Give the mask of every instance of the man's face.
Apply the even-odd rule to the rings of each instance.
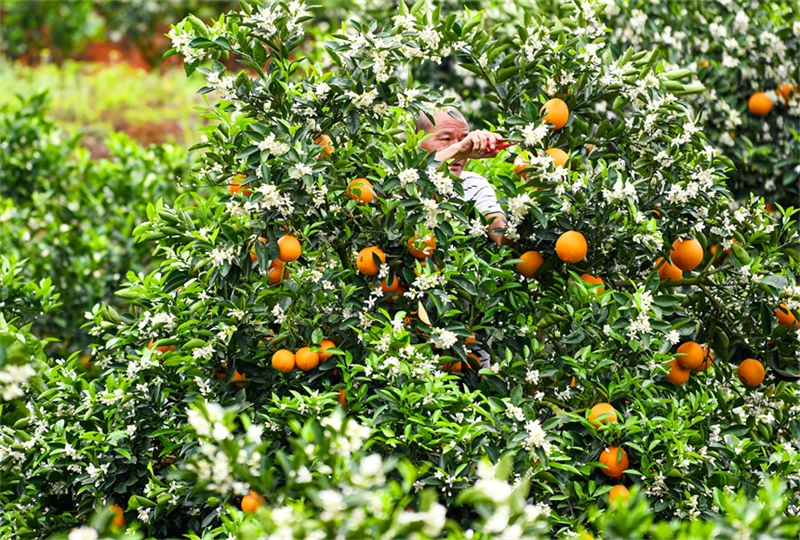
[[[420,144],[420,148],[429,152],[437,152],[445,149],[454,144],[463,140],[469,133],[469,128],[466,122],[462,119],[453,117],[445,111],[439,113],[433,117],[434,122],[434,126],[430,132],[430,137]],[[464,169],[467,159],[451,162],[450,169],[456,176],[460,176]]]

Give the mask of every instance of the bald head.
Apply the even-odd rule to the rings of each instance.
[[[437,127],[443,124],[449,124],[458,120],[465,124],[468,132],[469,130],[468,123],[462,113],[455,107],[449,106],[443,111],[438,112],[433,118],[433,124],[426,114],[420,113],[414,120],[415,129],[417,132],[422,131],[426,133],[431,133]]]

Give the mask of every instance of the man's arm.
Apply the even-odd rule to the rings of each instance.
[[[498,151],[494,148],[499,144],[502,138],[499,134],[487,131],[478,130],[470,132],[462,141],[453,144],[447,148],[436,153],[435,160],[441,162],[453,159],[457,160],[464,159],[482,159],[495,157]]]

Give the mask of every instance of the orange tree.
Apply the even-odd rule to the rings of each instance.
[[[790,208],[774,219],[755,198],[734,209],[724,180],[732,162],[712,149],[684,96],[703,88],[680,82],[687,70],[666,71],[654,51],[611,53],[596,20],[600,6],[585,2],[553,20],[524,17],[514,38],[496,38],[478,15],[401,6],[391,24],[353,27],[329,38],[326,45],[336,65],[325,72],[290,56],[303,42],[304,5],[278,3],[248,4],[210,24],[191,17],[173,30],[175,49],[209,80],[202,92],[221,95],[207,113],[218,122],[207,134],[195,179],[219,195],[194,202],[189,193],[151,205],[136,237],[155,242],[165,259],[156,272],[133,274],[117,294],[130,302],[125,314],[98,305],[93,311],[96,352],[91,371],[79,371],[76,358],[50,366],[31,398],[31,414],[59,427],[34,437],[7,428],[4,444],[18,448],[3,494],[3,530],[55,531],[100,507],[120,504],[127,520],[156,538],[219,526],[221,513],[254,491],[262,497],[297,481],[281,457],[291,425],[341,407],[370,430],[358,443],[390,459],[406,459],[420,470],[409,491],[412,509],[432,487],[452,519],[466,526],[473,511],[454,504],[459,492],[478,480],[478,459],[511,453],[511,482],[531,482],[527,502],[549,517],[555,534],[597,528],[614,485],[637,486],[651,502],[654,514],[690,520],[720,515],[719,494],[741,486],[750,497],[769,474],[798,487],[798,434],[798,238]],[[519,145],[471,166],[492,181],[508,217],[508,245],[498,247],[486,241],[487,226],[464,197],[460,182],[419,148],[410,118],[449,104],[438,92],[402,76],[404,67],[447,55],[487,82],[487,97],[499,106],[495,129]],[[207,444],[250,431],[267,440],[258,452],[226,457]],[[188,429],[200,400],[241,413],[233,433],[220,419]],[[329,471],[320,460],[296,474],[324,486]],[[232,55],[252,71],[229,75],[220,60]],[[566,167],[553,168],[554,147],[567,153]],[[606,101],[615,117],[600,117],[594,105]],[[434,248],[425,259],[412,256],[409,241],[415,249]],[[542,263],[531,272],[529,255],[539,253]],[[781,508],[797,508],[790,489]],[[489,356],[489,368],[481,368],[475,355]],[[203,454],[214,467],[197,468]],[[676,351],[691,340],[690,354]]]
[[[743,0],[728,2],[686,2],[681,0],[656,3],[636,0],[608,2],[602,18],[613,31],[609,41],[621,51],[628,47],[657,47],[669,62],[692,70],[695,77],[706,86],[706,90],[691,100],[695,108],[705,116],[705,131],[710,143],[721,149],[734,162],[735,170],[729,172],[729,185],[739,199],[752,191],[764,196],[769,204],[796,205],[800,194],[800,92],[800,8],[796,2],[750,2]]]

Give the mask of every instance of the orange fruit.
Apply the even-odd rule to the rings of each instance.
[[[553,159],[553,165],[556,169],[558,167],[567,168],[568,159],[568,154],[562,150],[558,148],[551,148],[544,151]]]
[[[346,393],[344,389],[340,388],[338,390],[339,395],[337,399],[340,405],[344,408],[346,408]]]
[[[268,280],[270,284],[275,285],[280,283],[283,279],[287,279],[289,275],[288,269],[285,268],[284,262],[279,259],[271,261],[268,271]]]
[[[678,364],[685,369],[697,371],[705,371],[710,364],[713,357],[712,353],[705,347],[693,341],[689,341],[680,345],[677,350],[677,354],[682,355],[676,357]]]
[[[599,459],[600,463],[604,464],[607,467],[601,469],[604,474],[610,477],[617,478],[621,477],[629,465],[629,459],[625,450],[614,446],[607,448],[601,452]]]
[[[561,129],[568,122],[569,116],[569,109],[566,103],[562,100],[558,98],[554,98],[547,101],[543,106],[540,112],[547,111],[544,115],[543,120],[553,126],[552,129]]]
[[[450,373],[461,372],[462,368],[462,362],[459,361],[455,362],[447,362],[442,365],[443,369]]]
[[[800,325],[793,313],[789,309],[786,304],[782,303],[779,308],[776,309],[776,315],[778,322],[789,330]]]
[[[245,195],[252,195],[252,189],[248,186],[241,186],[241,182],[245,179],[245,175],[237,174],[231,182],[229,186],[229,192],[231,196],[234,196],[241,191]]]
[[[588,247],[585,237],[579,232],[575,231],[567,231],[560,236],[556,243],[556,253],[562,261],[570,263],[576,263],[584,259],[587,253]]]
[[[116,505],[112,505],[108,508],[115,514],[110,525],[114,528],[120,528],[125,526],[124,510],[120,506]]]
[[[427,234],[423,240],[418,241],[418,236],[415,234],[413,238],[408,239],[407,243],[410,254],[419,259],[425,259],[431,255],[432,255],[437,246],[435,238],[432,233]],[[422,242],[422,249],[417,248],[418,242]]]
[[[686,271],[692,271],[702,262],[704,254],[703,249],[699,241],[693,238],[688,239],[678,239],[674,241],[670,256],[672,263],[680,269]]]
[[[660,257],[656,260],[656,268],[657,268],[660,280],[664,281],[669,280],[679,280],[683,278],[683,272],[681,269]]]
[[[333,147],[331,138],[327,135],[321,135],[314,140],[314,143],[322,147],[321,155],[324,157],[329,158],[335,149]]]
[[[379,287],[384,293],[395,293],[400,287],[400,282],[397,275],[390,275],[383,279]]]
[[[533,278],[538,270],[542,265],[544,261],[543,257],[536,251],[527,251],[518,257],[523,261],[518,264],[518,270],[520,274],[527,278]]]
[[[255,513],[259,507],[267,501],[262,496],[253,491],[250,492],[250,493],[242,498],[241,504],[241,508],[244,513],[249,514]]]
[[[763,117],[768,115],[772,109],[772,102],[764,92],[756,92],[748,99],[748,110],[754,115]]]
[[[710,66],[710,61],[708,60],[704,60],[700,62],[701,67],[706,68]]]
[[[378,247],[372,246],[362,249],[359,253],[357,259],[357,266],[360,272],[365,275],[372,276],[377,275],[380,269],[373,259],[373,254],[378,257],[382,264],[385,264],[386,260],[385,253]]]
[[[682,367],[675,359],[667,363],[671,370],[665,378],[667,380],[678,386],[685,384],[689,379],[691,371]]]
[[[348,198],[353,199],[366,204],[371,202],[374,200],[375,194],[371,183],[364,178],[357,178],[348,184],[345,193]]]
[[[255,263],[257,261],[257,257],[255,247],[253,247],[250,252],[250,254],[251,262]],[[266,243],[266,241],[267,241],[265,237],[258,237],[258,241],[262,243]]]
[[[480,370],[481,362],[481,361],[479,357],[474,353],[468,353],[467,356],[470,359],[474,361],[472,362],[466,362],[466,367],[472,369],[473,369],[473,364],[476,364]]]
[[[751,358],[743,361],[739,366],[737,371],[740,381],[744,384],[751,387],[757,387],[762,383],[765,377],[765,369],[763,365],[760,361]]]
[[[318,354],[320,361],[324,361],[333,356],[333,353],[324,352],[331,348],[336,348],[336,345],[331,340],[327,339],[323,339],[320,343]]]
[[[278,240],[279,254],[279,258],[283,263],[292,262],[298,259],[302,253],[302,248],[300,243],[296,237],[292,235],[284,235]]]
[[[617,500],[626,501],[629,497],[630,494],[628,489],[623,485],[619,484],[614,486],[608,493],[608,503],[610,504]]]
[[[469,337],[465,339],[465,344],[472,344],[476,343],[476,336],[474,332],[472,333],[472,337]]]
[[[309,347],[301,347],[295,354],[295,358],[296,366],[303,371],[309,371],[315,368],[319,365],[319,353],[311,351]]]
[[[163,354],[170,351],[175,351],[176,349],[175,345],[169,346],[163,345],[165,346],[160,346],[155,349],[157,351]],[[153,349],[154,340],[152,338],[148,344],[147,348],[151,350]]]
[[[289,373],[294,369],[296,361],[295,356],[292,352],[286,349],[280,349],[273,354],[271,361],[272,366],[278,371],[285,374]]]
[[[232,378],[231,382],[235,382],[237,386],[241,387],[245,384],[246,380],[247,380],[245,376],[236,370]]]
[[[602,278],[593,276],[587,273],[581,274],[581,279],[586,282],[593,285],[600,285],[601,287],[597,290],[597,294],[604,292],[604,282]]]
[[[618,421],[617,415],[611,404],[603,402],[597,404],[591,408],[588,420],[591,424],[597,427],[605,423],[612,423]],[[609,415],[601,419],[597,419],[602,415]]]
[[[788,106],[789,99],[791,95],[797,88],[789,83],[785,83],[775,90],[775,91],[778,96],[782,97],[787,106]]]
[[[522,177],[527,175],[522,174],[522,171],[529,167],[530,164],[527,151],[523,151],[515,157],[513,164],[515,165],[514,171],[517,176]]]

